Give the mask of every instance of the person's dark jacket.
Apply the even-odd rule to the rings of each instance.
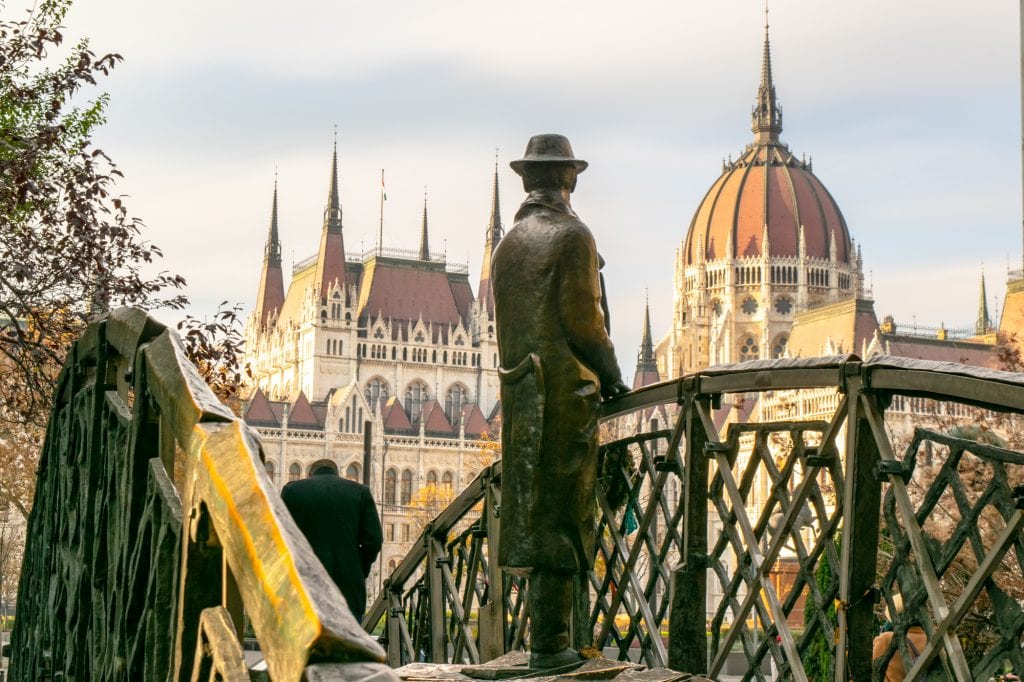
[[[281,496],[297,525],[309,542],[314,552],[344,596],[352,613],[361,620],[366,604],[365,580],[375,559],[379,553],[383,539],[377,511],[369,488],[362,484],[342,478],[330,470],[320,470],[309,478],[291,482],[283,488]]]

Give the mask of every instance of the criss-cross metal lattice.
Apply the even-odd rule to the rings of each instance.
[[[1014,581],[1019,585],[1024,564],[1024,511],[1020,508],[1021,492],[1017,487],[1024,483],[1024,456],[1019,452],[918,427],[901,458],[897,459],[887,440],[882,445],[883,461],[890,463],[879,471],[879,478],[888,484],[883,499],[884,535],[890,543],[893,559],[881,582],[883,596],[894,618],[896,634],[877,667],[885,666],[892,656],[901,656],[911,679],[926,674],[935,679],[946,679],[954,673],[958,678],[987,679],[1002,671],[1007,660],[1018,670],[1024,670],[1024,650],[1021,645],[1024,628],[1024,610],[1012,594]],[[992,619],[999,623],[996,640],[987,643],[988,652],[970,667],[960,638],[953,636],[971,604],[981,596],[988,600]],[[928,634],[928,645],[916,653],[907,646],[906,630],[916,624]],[[880,422],[877,411],[871,417],[873,426]],[[896,608],[897,597],[903,608]]]
[[[887,657],[903,656],[911,678],[982,679],[1008,665],[1023,665],[1024,455],[998,441],[999,434],[1019,439],[1024,405],[1024,376],[960,366],[882,357],[865,362],[846,357],[756,362],[713,369],[632,392],[605,406],[597,499],[599,533],[593,570],[575,580],[572,644],[591,644],[616,656],[718,677],[739,661],[744,679],[761,679],[769,662],[784,679],[814,679],[871,680],[888,661],[871,662],[878,593],[898,616]],[[187,360],[175,335],[139,311],[123,310],[90,327],[68,356],[44,448],[13,637],[16,678],[248,679],[239,639],[247,615],[275,679],[394,678],[372,661],[385,653],[356,624],[290,517],[262,467],[258,437],[212,396]],[[529,642],[526,582],[503,573],[493,560],[501,543],[501,461],[488,467],[428,525],[369,610],[362,626],[372,630],[383,620],[388,663],[487,661]],[[894,447],[885,413],[894,398],[957,403],[957,409],[899,415],[909,445]],[[991,429],[948,430],[950,416],[984,421],[997,412],[1006,416]],[[916,622],[929,634],[923,651],[907,652],[907,629]],[[764,421],[734,418],[754,399]],[[970,631],[981,614],[984,639]]]
[[[176,334],[137,309],[119,309],[90,326],[70,350],[60,378],[40,463],[33,508],[29,520],[11,656],[11,679],[146,680],[250,680],[241,649],[245,622],[251,622],[270,673],[277,679],[397,679],[376,660],[384,654],[357,623],[292,520],[262,466],[259,442],[254,433],[212,394],[186,357]]]
[[[820,630],[831,640],[835,629],[826,614],[839,589],[835,579],[820,587],[812,577],[818,561],[826,561],[836,576],[840,561],[833,542],[842,509],[833,495],[828,500],[822,490],[842,490],[842,475],[835,442],[842,411],[835,422],[788,422],[729,425],[725,441],[705,447],[716,465],[709,496],[716,513],[713,528],[722,530],[709,551],[709,563],[722,593],[711,621],[711,672],[719,672],[737,639],[748,664],[745,678],[763,679],[763,662],[772,655],[782,676],[799,680],[807,678],[800,661],[802,652]],[[798,565],[794,580],[782,594],[770,578],[781,562],[784,551]],[[790,619],[799,603],[803,608],[804,620],[811,625],[796,638]],[[752,615],[761,630],[751,626]],[[812,528],[819,530],[809,542]]]
[[[845,356],[804,360],[760,361],[719,368],[636,391],[606,406],[598,479],[598,540],[593,570],[587,574],[574,618],[573,643],[594,645],[610,655],[712,676],[740,671],[743,680],[763,680],[772,665],[781,679],[871,680],[878,594],[890,601],[898,583],[910,610],[926,610],[932,639],[910,675],[937,663],[945,677],[967,681],[1005,664],[1020,665],[1024,617],[1018,604],[1020,586],[1001,588],[1001,579],[1020,575],[1023,492],[1016,470],[1024,455],[1008,449],[919,429],[902,461],[896,458],[885,428],[885,409],[894,395],[958,403],[957,416],[971,418],[970,406],[1024,415],[1024,381],[1019,375],[882,356],[867,362]],[[393,665],[415,660],[477,662],[525,645],[529,638],[523,580],[504,574],[490,561],[500,542],[500,461],[438,517],[394,573],[363,622],[370,629],[386,618],[388,658]],[[964,616],[982,594],[993,604],[995,639],[970,669],[956,639]],[[911,495],[904,478],[913,467],[914,452],[927,444],[950,452],[942,467],[915,473],[921,492]],[[934,538],[925,520],[937,509],[942,499],[958,517],[949,538]],[[989,479],[972,481],[955,463],[971,456],[989,461]],[[969,551],[976,571],[958,586],[951,582],[948,567]],[[729,419],[748,400],[758,400],[761,414],[774,415],[764,422]],[[904,638],[907,618],[896,618],[897,635]],[[936,419],[924,411],[914,419],[933,424]]]

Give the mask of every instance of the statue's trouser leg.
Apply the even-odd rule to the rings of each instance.
[[[558,653],[569,648],[569,625],[572,606],[573,578],[571,573],[554,572],[537,569],[533,572],[529,580],[528,603],[530,618],[530,651],[536,654]]]

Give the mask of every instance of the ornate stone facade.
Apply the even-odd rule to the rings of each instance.
[[[386,541],[382,556],[385,569],[406,551],[432,506],[441,505],[463,488],[490,459],[498,430],[497,346],[489,278],[490,253],[502,237],[496,168],[490,221],[487,227],[478,299],[473,293],[467,266],[449,263],[444,255],[430,252],[426,202],[418,251],[379,247],[355,257],[346,256],[335,149],[318,253],[294,264],[286,294],[284,290],[275,186],[271,221],[256,306],[246,325],[246,361],[252,370],[255,392],[246,406],[245,419],[262,433],[267,470],[278,485],[308,475],[313,465],[325,459],[335,464],[342,475],[368,482],[381,508]]]
[[[859,296],[863,289],[862,261],[835,200],[812,171],[812,161],[797,158],[780,139],[783,119],[772,78],[769,41],[766,31],[763,51],[761,81],[752,115],[753,141],[736,160],[723,161],[722,173],[708,191],[691,222],[685,239],[676,252],[672,328],[658,345],[657,354],[661,377],[674,377],[714,364],[780,357],[785,353],[795,315],[812,307]]]

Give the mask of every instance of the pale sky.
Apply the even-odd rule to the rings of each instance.
[[[764,6],[757,0],[588,2],[444,0],[432,2],[277,2],[78,0],[67,20],[69,38],[89,35],[95,52],[120,52],[126,60],[101,86],[111,97],[108,122],[97,139],[127,175],[119,185],[165,255],[164,266],[187,277],[196,315],[212,311],[222,299],[253,305],[269,217],[275,166],[279,172],[280,221],[286,267],[316,250],[327,189],[333,125],[338,126],[345,241],[350,255],[376,244],[380,168],[386,173],[385,246],[417,247],[424,186],[428,186],[431,244],[455,261],[469,263],[475,289],[488,214],[495,148],[499,148],[502,209],[507,228],[524,193],[507,161],[520,157],[531,133],[562,132],[591,167],[580,177],[573,206],[592,230],[605,257],[614,339],[626,375],[634,369],[645,289],[649,289],[654,335],[663,336],[670,324],[674,254],[702,197],[721,170],[721,160],[751,142],[750,111],[759,78]],[[1003,295],[1007,264],[1021,262],[1021,189],[1018,3],[1003,0],[967,4],[918,0],[838,2],[773,0],[771,10],[773,71],[784,114],[783,139],[795,154],[813,156],[815,172],[835,197],[872,273],[877,313],[920,324],[972,325],[977,311],[979,274],[984,261],[992,302]],[[14,16],[20,3],[11,1],[3,14]]]

